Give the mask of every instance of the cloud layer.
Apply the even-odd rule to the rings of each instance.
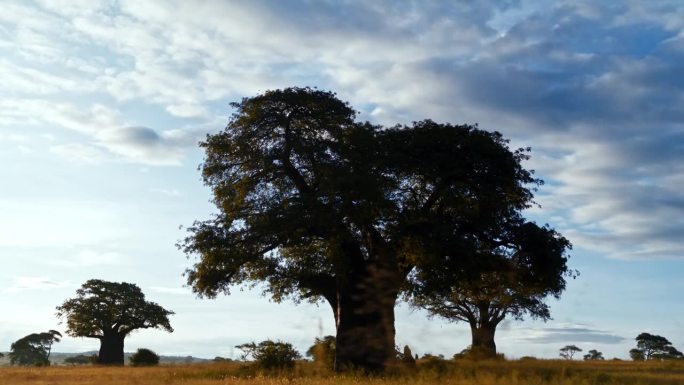
[[[595,329],[582,325],[560,325],[557,327],[551,327],[517,330],[517,334],[516,339],[527,342],[541,344],[581,343],[608,344],[619,344],[627,339],[610,332]]]
[[[119,159],[149,165],[180,165],[205,132],[222,128],[227,102],[271,88],[295,85],[314,85],[335,90],[362,111],[362,118],[390,124],[428,117],[444,121],[480,123],[483,128],[501,130],[508,138],[536,150],[530,165],[548,182],[538,199],[544,210],[532,213],[560,228],[577,245],[614,258],[682,258],[684,249],[679,237],[684,231],[684,108],[684,8],[680,2],[525,2],[354,2],[350,3],[255,1],[241,4],[221,1],[115,2],[105,1],[42,1],[35,5],[20,1],[4,3],[0,22],[0,75],[4,84],[0,96],[0,129],[11,130],[49,127],[58,140],[49,149],[54,155],[92,164]],[[58,130],[71,132],[68,141]]]

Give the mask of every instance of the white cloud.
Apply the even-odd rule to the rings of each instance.
[[[50,151],[69,160],[84,163],[96,164],[109,158],[106,153],[113,154],[128,161],[150,165],[180,165],[188,147],[194,147],[200,136],[201,130],[193,129],[176,129],[159,132],[147,127],[126,127],[119,111],[100,104],[94,104],[87,108],[80,108],[76,104],[39,99],[16,99],[0,101],[0,126],[13,127],[20,126],[58,126],[85,135],[86,143],[65,143],[51,145]],[[6,139],[16,140],[17,136],[10,136]]]
[[[189,288],[173,287],[152,286],[151,285],[150,290],[154,292],[164,294],[185,295],[192,294],[192,292]]]
[[[33,152],[33,151],[30,147],[22,145],[20,145],[15,148],[20,152],[20,153],[25,155],[32,154]]]
[[[131,262],[130,258],[125,255],[118,252],[110,251],[99,251],[92,249],[83,249],[68,257],[64,258],[50,260],[48,263],[53,266],[73,268],[84,267],[82,268],[105,267],[115,267],[128,266]]]
[[[105,155],[102,148],[90,145],[78,143],[69,143],[67,144],[63,144],[50,146],[49,151],[63,158],[76,163],[95,165],[99,164],[105,157]]]
[[[73,284],[68,281],[55,281],[43,276],[22,276],[13,278],[12,282],[4,291],[8,293],[14,293],[26,290],[49,290],[73,286]]]
[[[170,105],[165,108],[170,113],[175,116],[182,117],[204,117],[208,116],[208,112],[206,108],[202,106],[194,104],[186,104],[182,105]]]
[[[183,195],[179,190],[175,189],[167,189],[155,188],[150,190],[151,192],[163,195],[170,197],[179,197]]]

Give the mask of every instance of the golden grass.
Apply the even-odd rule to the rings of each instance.
[[[26,368],[8,367],[0,368],[0,385],[146,385],[169,384],[198,385],[345,385],[360,384],[383,385],[420,385],[435,384],[458,385],[684,385],[684,362],[658,362],[638,363],[626,361],[590,362],[547,360],[472,362],[463,360],[455,362],[422,361],[413,369],[399,367],[391,369],[387,375],[379,377],[368,377],[361,375],[336,375],[323,372],[310,363],[300,363],[291,373],[276,375],[261,375],[245,365],[235,363],[177,366],[164,366],[148,368],[114,367],[68,367]]]

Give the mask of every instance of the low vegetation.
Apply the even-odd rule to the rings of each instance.
[[[298,361],[291,372],[268,375],[257,369],[255,365],[238,362],[224,362],[201,365],[172,365],[141,368],[127,367],[57,366],[36,368],[14,367],[0,368],[0,384],[26,385],[31,384],[92,385],[130,384],[149,385],[172,384],[196,385],[227,384],[264,385],[269,384],[336,385],[357,384],[410,385],[444,384],[477,385],[633,385],[641,384],[658,385],[672,385],[684,383],[684,361],[645,362],[611,361],[524,360],[514,361],[495,360],[489,361],[453,360],[441,360],[435,357],[419,359],[414,366],[398,364],[389,368],[387,375],[367,378],[357,374],[334,374],[329,371],[322,371],[320,366],[310,362]]]
[[[153,351],[149,349],[144,348],[140,348],[129,358],[130,366],[154,366],[159,364],[160,360],[160,356]]]

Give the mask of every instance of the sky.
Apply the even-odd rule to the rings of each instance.
[[[525,213],[530,219],[553,226],[573,243],[569,266],[580,271],[560,300],[550,300],[552,321],[505,321],[497,332],[498,349],[508,356],[558,357],[558,349],[568,344],[602,351],[606,357],[627,358],[639,332],[659,333],[684,350],[684,310],[680,294],[684,289],[684,49],[684,4],[680,1],[260,1],[0,0],[0,327],[0,352],[28,333],[65,328],[55,316],[55,309],[89,278],[133,282],[152,300],[177,313],[171,318],[174,334],[153,330],[137,331],[126,340],[126,352],[143,346],[163,354],[238,357],[237,344],[270,338],[290,342],[303,352],[316,337],[334,333],[334,321],[328,305],[272,303],[258,289],[238,289],[216,299],[198,299],[184,284],[183,272],[193,264],[175,246],[194,220],[207,219],[215,210],[197,169],[204,156],[197,144],[207,134],[222,131],[232,112],[229,103],[275,88],[310,86],[333,91],[359,111],[359,119],[385,125],[404,124],[427,118],[442,122],[479,124],[481,129],[501,131],[514,148],[532,146],[532,158],[524,164],[546,182],[535,196],[539,205]],[[396,311],[397,345],[410,344],[413,352],[452,355],[469,345],[469,329],[399,303]],[[98,340],[65,337],[54,349],[67,352],[97,350]]]

